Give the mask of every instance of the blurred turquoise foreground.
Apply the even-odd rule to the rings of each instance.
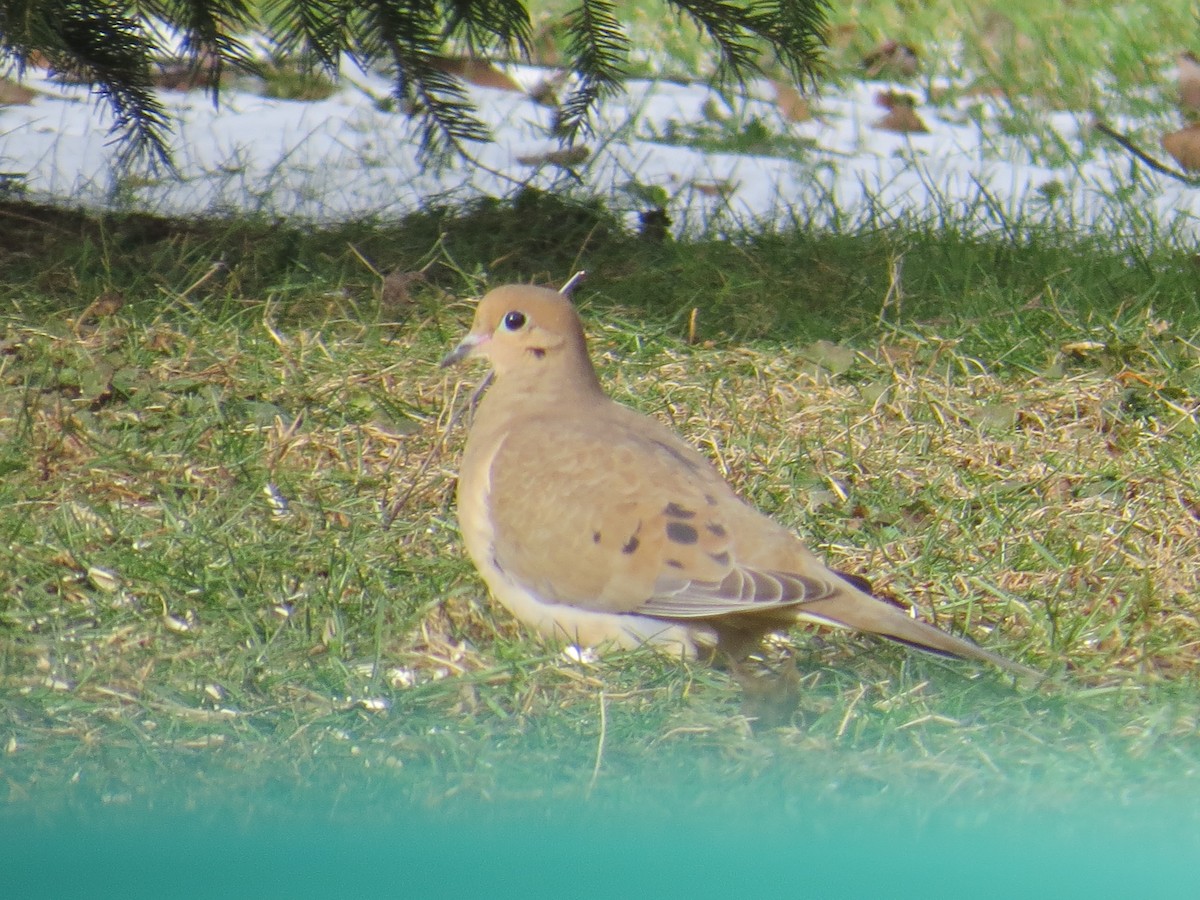
[[[573,771],[511,773],[503,800],[464,790],[439,794],[440,802],[412,802],[414,781],[444,782],[445,772],[365,770],[347,760],[328,761],[297,778],[294,773],[229,781],[229,773],[193,759],[191,771],[158,766],[134,795],[56,798],[45,804],[13,791],[0,812],[0,897],[349,896],[441,897],[780,896],[842,897],[1039,896],[1056,897],[1197,896],[1200,855],[1200,796],[1193,777],[1164,785],[1150,768],[1105,792],[1073,797],[1062,785],[986,803],[955,800],[953,783],[900,789],[869,779],[837,785],[807,783],[795,767],[771,766],[738,781],[690,777],[677,757],[660,769],[599,777],[589,793],[582,759],[571,754]]]

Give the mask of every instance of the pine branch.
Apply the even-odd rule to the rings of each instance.
[[[246,71],[256,71],[258,67],[249,48],[231,33],[248,31],[255,19],[244,0],[137,0],[133,7],[142,22],[154,20],[171,23],[177,33],[184,56],[191,64],[194,71],[203,75],[205,88],[215,104],[218,99],[222,75],[227,64]]]
[[[591,112],[600,99],[620,91],[625,72],[622,66],[628,55],[629,42],[616,17],[613,3],[608,0],[581,0],[580,5],[566,15],[566,29],[569,42],[568,53],[573,67],[580,76],[580,84],[561,105],[556,129],[565,142],[570,143],[580,134],[591,132]]]
[[[812,79],[815,63],[822,45],[819,38],[825,27],[826,0],[761,0],[742,6],[720,0],[668,0],[683,13],[692,19],[717,47],[719,58],[717,78],[742,81],[749,75],[762,70],[758,60],[759,48],[771,48],[796,81]]]
[[[46,18],[45,29],[52,37],[44,50],[54,69],[70,73],[91,84],[108,101],[114,116],[112,131],[121,145],[119,164],[124,167],[139,159],[148,159],[151,165],[172,168],[168,141],[169,121],[166,111],[153,92],[151,71],[155,42],[139,23],[113,8],[97,3],[84,4],[67,0],[63,3],[39,5]]]
[[[827,23],[828,0],[760,0],[749,5],[750,30],[773,49],[777,57],[797,82],[812,81],[816,76],[821,52],[825,45],[824,39]]]
[[[528,58],[532,33],[532,26],[525,3],[520,0],[446,0],[443,40],[461,40],[469,56],[487,56],[499,51],[510,55],[515,53]]]
[[[1114,140],[1126,150],[1153,170],[1193,186],[1200,184],[1200,178],[1172,168],[1158,161],[1143,150],[1129,137],[1116,130],[1097,117],[1092,123],[1092,127]]]
[[[490,136],[485,126],[475,116],[465,88],[461,82],[438,67],[434,62],[442,43],[437,6],[433,0],[421,0],[402,4],[396,0],[370,0],[362,10],[366,18],[360,51],[369,59],[387,55],[394,69],[397,98],[412,104],[414,112],[422,117],[421,154],[427,157],[450,149],[466,155],[462,144],[466,141],[487,141]]]
[[[340,67],[342,54],[350,50],[350,11],[345,0],[265,0],[262,6],[262,14],[274,45],[282,56],[299,55],[314,58],[327,72],[336,73]]]
[[[121,164],[142,156],[169,167],[168,118],[154,91],[152,72],[164,40],[161,25],[174,30],[187,56],[205,72],[209,92],[216,100],[223,66],[257,69],[250,50],[236,37],[255,22],[254,0],[0,0],[0,57],[24,66],[34,51],[42,53],[56,69],[78,76],[108,101],[115,117],[113,132],[122,143]],[[257,0],[270,37],[282,56],[299,56],[335,73],[347,55],[363,66],[385,60],[392,67],[397,95],[422,121],[422,153],[451,148],[466,156],[462,143],[489,139],[487,129],[476,116],[465,86],[438,63],[447,42],[458,42],[473,54],[528,53],[532,33],[526,0]],[[759,50],[769,46],[793,75],[810,77],[828,0],[666,0],[680,16],[689,18],[717,46],[720,76],[741,78],[758,69]],[[566,19],[569,60],[581,79],[561,108],[558,129],[566,141],[591,130],[591,116],[600,100],[621,90],[631,43],[617,19],[615,0],[578,0]]]
[[[716,75],[718,80],[743,80],[749,74],[757,69],[756,62],[757,51],[750,39],[753,35],[748,26],[752,20],[749,9],[719,0],[669,0],[680,12],[688,16],[697,26],[716,46],[719,57]]]

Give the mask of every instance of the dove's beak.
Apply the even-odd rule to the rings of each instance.
[[[477,349],[489,336],[472,333],[468,333],[458,345],[441,360],[440,367],[447,367],[453,365],[474,354]]]

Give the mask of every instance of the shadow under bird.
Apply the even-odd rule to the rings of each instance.
[[[727,654],[738,659],[754,649],[765,635],[802,620],[868,632],[938,654],[980,660],[1025,677],[1041,678],[1038,672],[939,629],[870,594],[866,582],[830,569],[791,532],[741,500],[705,457],[659,421],[613,401],[605,394],[588,354],[581,320],[569,299],[558,291],[528,286],[500,286],[479,302],[470,331],[442,363],[446,366],[469,357],[483,357],[491,364],[495,379],[480,403],[467,439],[458,482],[458,517],[467,551],[495,599],[521,621],[551,639],[586,647],[649,645],[691,658]]]

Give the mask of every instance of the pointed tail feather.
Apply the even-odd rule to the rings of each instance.
[[[983,661],[1027,679],[1044,680],[1045,674],[989,651],[964,638],[949,634],[925,622],[911,617],[897,607],[852,588],[828,598],[805,603],[797,609],[798,617],[836,626],[849,628],[878,635],[935,654]]]

